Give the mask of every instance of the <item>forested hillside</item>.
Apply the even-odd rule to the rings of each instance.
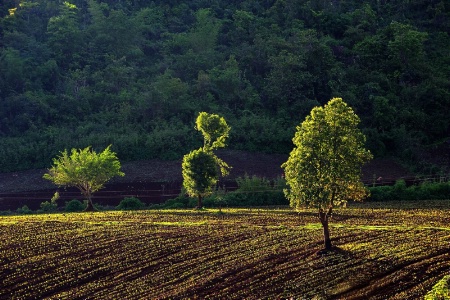
[[[52,157],[65,148],[92,146],[99,149],[111,144],[121,161],[156,158],[179,159],[190,150],[201,146],[201,137],[194,129],[194,121],[199,111],[222,114],[232,127],[229,148],[274,153],[290,153],[295,128],[314,106],[326,103],[333,97],[342,97],[360,116],[368,146],[376,156],[393,155],[412,161],[421,148],[446,142],[449,138],[450,76],[450,2],[443,0],[379,0],[361,1],[249,0],[245,1],[203,0],[171,1],[113,0],[43,0],[37,1],[3,0],[0,9],[0,172],[50,166]]]

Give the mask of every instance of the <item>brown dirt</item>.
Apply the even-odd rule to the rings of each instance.
[[[430,205],[412,211],[398,202],[394,209],[380,209],[377,205],[344,211],[349,218],[339,221],[341,226],[332,227],[333,250],[318,256],[316,251],[323,245],[321,229],[306,229],[307,224],[318,223],[317,216],[276,209],[263,209],[228,212],[220,216],[214,211],[195,212],[191,211],[93,214],[62,214],[31,218],[19,217],[14,223],[6,222],[0,235],[5,273],[0,272],[0,281],[4,283],[0,292],[0,299],[10,296],[29,299],[83,298],[102,299],[146,298],[161,299],[295,299],[299,298],[348,299],[423,299],[424,294],[447,273],[450,265],[447,227],[449,223],[439,212],[450,208]],[[365,226],[376,226],[378,230],[369,229]]]

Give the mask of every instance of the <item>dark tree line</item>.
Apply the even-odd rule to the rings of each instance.
[[[192,130],[192,121],[201,110],[223,115],[233,129],[229,143],[230,147],[255,151],[288,153],[292,148],[291,140],[297,123],[308,114],[312,107],[325,104],[332,97],[343,97],[360,117],[368,148],[377,156],[392,154],[413,160],[415,151],[427,145],[443,142],[450,135],[448,109],[450,105],[450,37],[450,10],[448,1],[379,1],[300,1],[296,0],[240,1],[201,0],[193,1],[145,1],[141,0],[101,1],[92,0],[50,1],[4,0],[0,7],[0,172],[47,166],[60,149],[93,147],[98,150],[112,144],[120,160],[148,159],[153,158],[176,159],[202,142]]]

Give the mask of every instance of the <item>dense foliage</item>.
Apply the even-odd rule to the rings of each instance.
[[[96,152],[89,147],[82,149],[72,149],[70,153],[65,149],[58,157],[53,159],[53,164],[46,174],[42,177],[51,181],[58,186],[69,187],[77,187],[88,202],[86,210],[94,210],[92,199],[92,194],[103,188],[108,181],[115,176],[124,176],[125,174],[120,170],[121,165],[115,153],[110,150],[110,145],[100,153]]]
[[[211,152],[206,151],[202,148],[190,152],[183,157],[182,168],[183,186],[189,196],[198,198],[198,208],[202,208],[202,198],[213,193],[219,178],[219,169]]]
[[[117,207],[117,209],[122,210],[137,210],[141,209],[145,207],[145,203],[144,203],[139,199],[135,197],[126,197],[121,201]]]
[[[399,180],[392,186],[375,186],[370,188],[370,201],[380,201],[403,200],[417,200],[440,199],[449,199],[450,191],[450,182],[423,182],[417,185],[412,185],[408,186],[404,180]]]
[[[328,222],[334,206],[345,206],[348,200],[362,200],[366,194],[366,189],[361,180],[361,169],[363,164],[371,159],[372,155],[364,146],[365,138],[358,126],[360,122],[359,118],[349,106],[340,98],[333,98],[325,106],[315,107],[303,122],[298,126],[293,141],[295,146],[288,159],[282,166],[285,171],[285,176],[288,187],[285,191],[286,196],[290,202],[290,206],[295,208],[310,207],[318,209],[319,218],[324,228],[325,248],[331,250],[331,241],[329,237]]]
[[[177,159],[200,141],[191,130],[193,117],[201,110],[222,114],[234,129],[229,143],[232,148],[260,151],[289,153],[296,124],[316,105],[322,105],[333,97],[343,97],[361,118],[369,147],[375,155],[394,154],[414,160],[418,147],[442,142],[449,137],[450,65],[449,47],[450,3],[443,0],[421,1],[354,1],[307,1],[291,0],[247,1],[198,0],[176,1],[127,1],[93,0],[49,1],[3,0],[0,9],[0,172],[47,166],[61,149],[92,147],[101,149],[112,143],[119,157],[124,160],[156,158]]]
[[[202,203],[204,207],[212,207],[216,208],[229,207],[256,207],[279,206],[287,206],[289,202],[284,195],[283,190],[286,186],[285,181],[282,177],[272,181],[265,178],[245,175],[246,176],[236,178],[237,188],[232,190],[226,190],[223,186],[218,188],[210,195],[204,198]],[[196,207],[197,203],[194,199],[187,197],[183,191],[177,198],[167,200],[164,204],[151,205],[149,208],[191,208]]]
[[[282,166],[285,171],[285,176],[288,186],[285,193],[292,207],[300,207],[304,206],[315,207],[325,211],[334,206],[344,205],[348,200],[360,200],[366,195],[366,189],[361,180],[361,168],[364,163],[371,159],[371,153],[364,148],[365,137],[358,128],[359,118],[349,106],[340,98],[334,98],[323,107],[315,107],[303,122],[298,126],[293,141],[295,146],[288,159]]]
[[[202,208],[202,198],[213,193],[220,176],[224,176],[228,174],[230,166],[216,155],[213,151],[226,146],[225,142],[231,129],[226,122],[224,118],[216,114],[209,114],[205,112],[200,112],[196,120],[197,130],[201,132],[204,138],[204,143],[202,147],[183,156],[182,167],[183,187],[189,196],[198,198],[198,203],[197,208]]]

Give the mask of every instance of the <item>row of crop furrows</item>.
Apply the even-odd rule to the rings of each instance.
[[[353,218],[346,220],[348,224],[342,227],[331,228],[335,243],[343,251],[331,256],[318,257],[313,253],[320,248],[321,231],[303,225],[310,220],[310,216],[297,216],[290,213],[272,212],[261,213],[254,211],[246,214],[230,214],[225,219],[209,213],[163,213],[153,212],[62,215],[42,216],[22,222],[11,225],[2,226],[0,253],[3,258],[0,279],[3,283],[2,295],[13,295],[13,299],[44,298],[70,298],[76,295],[80,297],[108,298],[137,297],[186,298],[215,296],[221,298],[229,296],[248,298],[270,296],[312,296],[324,290],[330,295],[342,294],[358,286],[365,287],[375,277],[402,282],[401,268],[423,261],[434,262],[438,267],[424,266],[436,274],[448,265],[441,255],[448,247],[449,238],[448,231],[435,229],[407,229],[394,226],[390,229],[368,230]],[[379,218],[379,225],[391,224],[390,218]]]

